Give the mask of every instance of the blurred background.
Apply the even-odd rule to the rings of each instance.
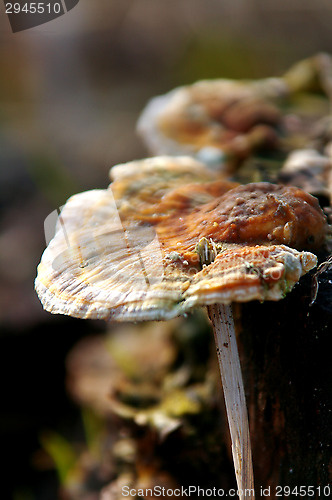
[[[77,6],[67,14],[45,25],[13,34],[3,8],[0,12],[0,342],[1,398],[0,433],[1,453],[5,463],[1,476],[0,495],[2,499],[51,500],[57,498],[57,478],[52,467],[40,459],[41,436],[47,431],[55,429],[65,435],[80,433],[80,412],[67,395],[65,388],[65,357],[77,340],[91,333],[103,331],[106,325],[53,316],[43,311],[33,289],[36,268],[45,245],[44,220],[53,211],[62,205],[72,193],[95,188],[105,188],[108,183],[108,170],[112,165],[146,156],[146,152],[135,132],[135,125],[140,112],[150,98],[177,86],[205,78],[255,78],[280,75],[292,64],[319,51],[332,52],[332,3],[328,0],[207,0],[98,0],[91,2],[80,0]]]

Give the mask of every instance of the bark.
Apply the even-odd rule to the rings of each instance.
[[[305,277],[289,296],[277,303],[249,303],[238,307],[234,311],[242,369],[244,374],[246,396],[248,408],[257,498],[300,498],[295,489],[313,487],[314,495],[306,493],[305,498],[324,498],[323,490],[332,480],[332,332],[331,273],[322,280],[315,304],[310,308],[311,277]],[[290,495],[287,488],[277,495],[277,487],[290,487]],[[271,488],[269,495],[262,493],[262,488]],[[325,489],[325,498],[330,498],[331,490]]]

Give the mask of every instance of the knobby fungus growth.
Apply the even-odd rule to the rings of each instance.
[[[123,321],[154,320],[165,320],[188,313],[195,307],[206,305],[214,328],[232,436],[236,475],[239,489],[253,487],[248,427],[243,386],[230,307],[233,302],[280,300],[289,292],[302,276],[316,265],[317,257],[309,251],[318,249],[324,244],[328,225],[316,199],[300,189],[259,183],[242,186],[226,181],[220,180],[203,165],[187,157],[159,157],[114,167],[111,171],[112,182],[108,189],[90,191],[73,196],[65,205],[54,237],[42,256],[35,284],[36,290],[45,309],[53,313],[68,314],[76,317]]]

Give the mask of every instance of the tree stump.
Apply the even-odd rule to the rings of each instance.
[[[297,498],[301,496],[307,498],[330,498],[332,491],[330,484],[332,477],[332,305],[332,270],[321,275],[319,292],[315,303],[310,307],[310,295],[312,283],[312,276],[305,277],[285,299],[279,302],[250,303],[237,307],[237,328],[242,367],[246,383],[246,391],[253,455],[256,498]]]

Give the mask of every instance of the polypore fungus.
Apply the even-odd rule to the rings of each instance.
[[[204,166],[189,158],[176,159],[164,157],[136,162],[135,174],[131,169],[133,164],[118,166],[110,170],[115,181],[105,190],[92,190],[71,197],[62,210],[55,236],[46,250],[39,266],[36,287],[45,308],[51,312],[75,315],[79,317],[125,320],[166,319],[189,311],[188,301],[195,285],[195,295],[201,280],[205,291],[207,268],[202,269],[196,246],[203,237],[216,246],[217,262],[227,261],[227,275],[230,270],[229,253],[232,248],[235,263],[249,258],[248,251],[252,250],[254,258],[259,254],[257,245],[264,245],[264,263],[270,258],[283,265],[284,273],[267,287],[265,281],[266,271],[256,273],[262,280],[254,298],[261,300],[269,299],[273,289],[274,300],[282,299],[285,289],[290,289],[300,277],[314,265],[315,259],[311,254],[297,252],[293,249],[317,249],[323,245],[326,231],[326,221],[316,199],[300,189],[261,183],[238,186],[234,183],[213,180],[213,175]],[[209,278],[213,281],[216,264],[212,264]],[[219,290],[228,283],[223,273]],[[249,247],[245,258],[238,253],[244,251],[244,246]],[[296,261],[298,266],[296,276],[293,269]],[[240,292],[234,288],[234,299]],[[245,292],[244,299],[253,300]],[[249,272],[251,280],[255,273]]]
[[[189,154],[214,168],[218,167],[222,171],[233,172],[245,159],[262,150],[278,150],[282,154],[295,148],[306,148],[312,140],[312,129],[318,118],[328,111],[328,103],[332,98],[332,58],[326,54],[318,54],[293,65],[282,77],[239,81],[223,79],[199,81],[190,85],[179,87],[164,95],[153,98],[142,112],[137,125],[138,132],[143,139],[150,153],[175,155]],[[298,93],[310,93],[313,89],[318,90],[327,97],[324,108],[318,115],[316,109],[310,118],[307,111],[301,119],[301,110],[292,97]]]
[[[299,189],[259,183],[242,186],[216,179],[208,169],[189,158],[172,158],[162,157],[115,167],[110,171],[114,182],[105,190],[94,190],[76,195],[69,199],[61,213],[56,233],[42,257],[36,280],[36,290],[45,308],[52,313],[68,314],[78,317],[123,321],[152,320],[164,320],[190,312],[195,306],[208,306],[208,312],[214,328],[232,439],[232,445],[238,488],[244,490],[253,488],[253,479],[248,425],[243,386],[230,303],[257,300],[280,300],[289,292],[302,276],[316,265],[317,259],[314,254],[302,250],[318,249],[324,244],[327,228],[327,223],[316,199]]]
[[[324,155],[313,149],[303,149],[293,151],[286,160],[279,173],[278,178],[281,183],[288,185],[297,186],[320,199],[322,203],[322,206],[330,204],[332,198],[331,189],[332,167],[331,159],[328,154]]]
[[[275,102],[284,98],[287,93],[287,87],[281,79],[270,79],[254,82],[244,82],[221,79],[209,81],[201,81],[192,85],[178,88],[165,95],[154,98],[150,101],[140,117],[137,128],[148,147],[149,151],[155,154],[190,154],[207,163],[227,165],[227,170],[232,169],[258,148],[275,146],[277,142],[276,126],[280,125],[281,115]]]

